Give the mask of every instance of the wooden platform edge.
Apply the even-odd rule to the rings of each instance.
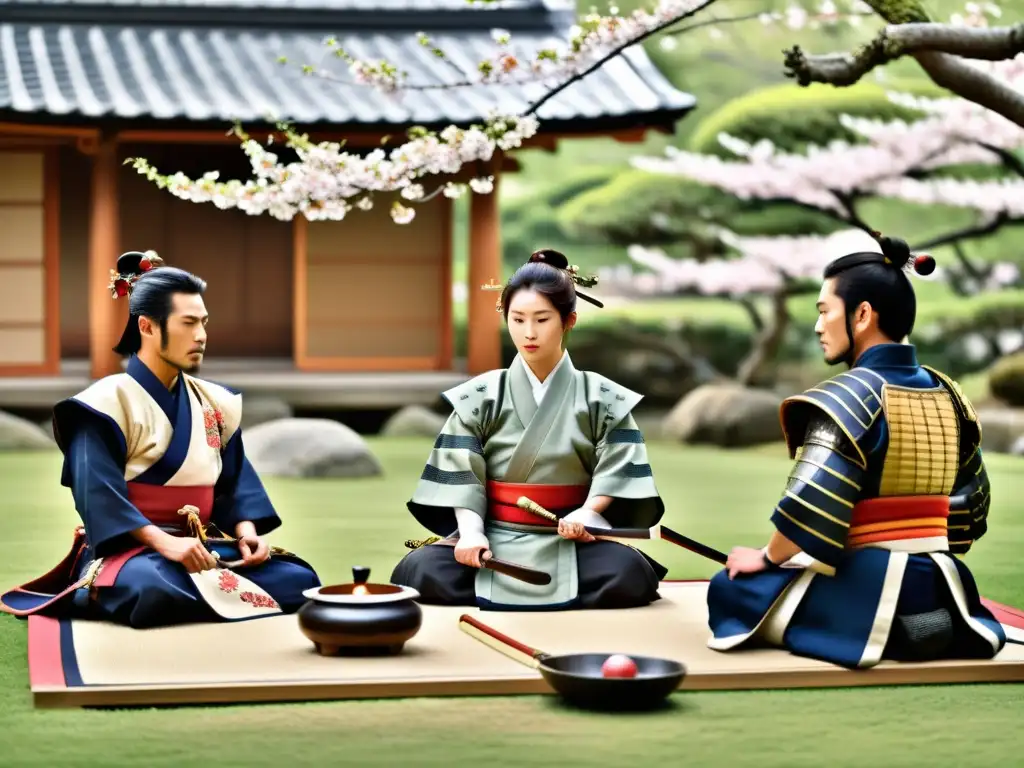
[[[535,677],[454,679],[354,682],[267,682],[158,686],[39,686],[32,689],[34,706],[47,709],[88,707],[283,703],[377,699],[533,695],[554,695],[553,691],[539,675]],[[686,676],[676,692],[782,690],[921,685],[1024,683],[1024,662],[968,661],[963,662],[943,662],[940,667],[895,664],[863,670],[817,667],[784,671],[706,673]]]
[[[39,708],[79,708],[84,707],[279,703],[405,698],[523,695],[553,693],[546,682],[538,675],[534,677],[497,679],[489,678],[354,682],[335,681],[325,682],[266,682],[131,686],[41,686],[32,688],[33,704]]]

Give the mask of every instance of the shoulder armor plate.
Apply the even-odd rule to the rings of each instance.
[[[442,393],[442,397],[451,405],[453,409],[467,425],[483,425],[498,412],[505,380],[506,369],[496,369],[479,375]]]
[[[587,371],[582,373],[586,384],[586,396],[588,404],[599,403],[598,422],[594,425],[598,438],[617,425],[630,414],[643,398],[641,394],[635,392],[598,373]]]
[[[968,439],[971,444],[963,447],[969,453],[980,445],[982,437],[982,425],[972,404],[966,396],[957,382],[947,375],[929,366],[923,365],[921,367],[933,375],[949,393],[963,426],[962,432]]]
[[[790,456],[795,458],[796,450],[803,441],[811,414],[816,410],[826,413],[843,433],[849,442],[855,454],[854,458],[861,468],[867,468],[867,458],[861,443],[882,412],[882,393],[886,383],[880,375],[866,368],[855,368],[824,381],[800,394],[785,399],[780,408],[780,420]]]

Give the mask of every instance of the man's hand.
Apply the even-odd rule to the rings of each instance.
[[[189,573],[197,573],[217,567],[217,561],[198,538],[192,537],[179,537],[167,535],[165,539],[160,540],[154,547],[159,553],[167,559],[182,564]]]
[[[270,556],[270,547],[263,538],[253,534],[249,534],[238,538],[237,543],[242,559],[242,567],[258,565],[266,561]]]
[[[569,522],[564,518],[559,520],[558,527],[558,531],[559,535],[568,540],[573,540],[585,543],[592,542],[596,540],[594,536],[585,530],[585,525],[581,522]]]
[[[475,536],[460,537],[454,548],[454,555],[457,562],[468,567],[481,568],[481,555],[489,549],[489,543],[485,537]]]
[[[729,578],[733,579],[737,574],[750,574],[759,572],[766,569],[763,550],[744,547],[734,547],[728,556],[726,566]]]

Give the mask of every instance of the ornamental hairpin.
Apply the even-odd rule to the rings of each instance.
[[[165,264],[155,251],[150,250],[144,253],[134,252],[124,253],[118,260],[117,269],[110,269],[111,280],[108,287],[114,300],[121,297],[130,296],[135,283],[142,274]]]
[[[550,249],[541,249],[532,254],[529,261],[545,263],[551,266],[566,272],[574,284],[585,287],[591,287],[597,285],[598,279],[597,275],[585,276],[581,275],[579,266],[569,264],[565,255],[558,251]],[[576,297],[603,309],[603,303],[581,292],[576,291]]]
[[[480,286],[480,289],[486,291],[503,291],[503,286],[495,281],[492,277],[489,282]],[[496,302],[496,311],[501,312],[502,310],[501,298],[499,297]]]

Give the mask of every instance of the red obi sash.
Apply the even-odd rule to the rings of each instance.
[[[214,493],[214,486],[170,486],[127,482],[129,500],[152,524],[160,526],[186,528],[187,516],[178,513],[183,507],[190,505],[197,508],[200,521],[204,527],[209,523],[212,512]]]
[[[196,535],[195,530],[189,527],[189,515],[178,513],[186,506],[197,507],[199,522],[203,527],[207,526],[211,518],[214,494],[214,486],[168,486],[131,482],[127,483],[129,501],[153,524],[166,528],[178,529],[183,535]],[[144,551],[147,547],[138,546],[104,559],[104,565],[93,582],[95,587],[113,586],[121,569],[134,556]]]
[[[561,517],[583,505],[589,496],[590,485],[553,485],[505,483],[493,481],[488,481],[486,486],[488,503],[488,516],[493,520],[510,524],[554,526],[551,522],[517,506],[518,498],[525,496],[549,511]]]
[[[894,496],[873,498],[859,502],[854,506],[848,537],[849,547],[855,547],[885,541],[939,537],[947,538],[949,510],[949,496]]]

